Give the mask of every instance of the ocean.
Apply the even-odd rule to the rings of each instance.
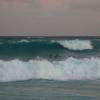
[[[28,37],[0,37],[0,100],[100,100],[100,37],[30,37],[26,36]]]

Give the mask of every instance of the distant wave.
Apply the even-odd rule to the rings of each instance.
[[[27,43],[31,42],[30,41],[23,39],[16,42],[20,43],[24,43],[23,42]]]
[[[64,47],[69,49],[72,50],[82,50],[93,49],[93,47],[91,41],[87,40],[80,40],[77,39],[73,40],[67,40],[57,41],[57,43],[58,43]]]
[[[33,45],[32,44],[34,45],[36,43],[40,43],[45,45],[46,47],[46,45],[51,46],[56,46],[56,45],[52,43],[57,43],[59,45],[64,47],[65,48],[69,49],[70,50],[74,50],[74,51],[78,50],[82,51],[80,50],[90,50],[94,49],[94,47],[93,43],[89,40],[82,40],[78,39],[70,40],[54,40],[50,39],[52,40],[42,39],[21,39],[17,40],[12,40],[4,41],[0,41],[0,45],[4,45],[7,44],[11,45],[16,44],[20,44],[20,43],[24,45],[28,43],[28,44],[31,43],[33,43],[29,45]],[[98,40],[97,43],[99,42]]]
[[[0,60],[0,82],[4,82],[13,81],[21,80],[36,79],[43,79],[60,80],[65,80],[63,81],[72,80],[91,80],[100,79],[100,58],[90,58],[78,59],[71,57],[69,57],[69,58],[63,61],[59,61],[49,62],[49,61],[44,59],[30,60],[26,62],[25,61],[15,60],[8,61]]]

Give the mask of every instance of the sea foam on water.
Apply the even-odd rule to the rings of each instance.
[[[93,49],[93,47],[91,41],[87,40],[82,40],[77,39],[73,40],[66,40],[60,41],[62,40],[58,41],[55,41],[64,47],[69,49],[72,50],[82,50]]]
[[[15,81],[20,80],[37,79],[42,79],[57,80],[61,80],[65,81],[72,80],[93,80],[100,79],[100,58],[89,58],[79,59],[71,57],[70,57],[65,60],[61,61],[55,61],[51,62],[47,60],[43,59],[39,60],[35,60],[23,61],[17,59],[9,61],[0,60],[0,82]]]

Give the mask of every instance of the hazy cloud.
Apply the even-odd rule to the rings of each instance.
[[[0,35],[100,35],[100,0],[0,0]]]
[[[99,11],[100,13],[100,0],[74,0],[72,3],[72,7],[73,9],[82,10],[87,10],[90,11],[88,10],[93,11],[91,10],[95,11]]]

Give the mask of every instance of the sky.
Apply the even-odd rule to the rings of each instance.
[[[78,35],[85,36],[97,35],[100,36],[100,0],[0,0],[0,35],[5,36],[10,36],[8,35],[15,36],[42,36],[46,35],[51,36],[74,36]]]

